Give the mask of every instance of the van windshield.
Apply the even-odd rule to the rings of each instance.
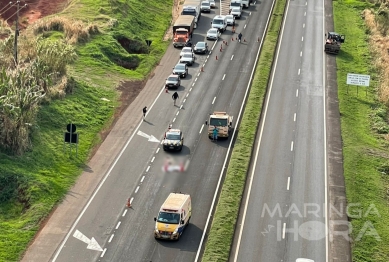
[[[234,3],[230,3],[230,6],[236,7],[240,7],[242,5],[238,2],[239,3],[235,2],[232,2]]]
[[[210,121],[210,125],[215,126],[227,126],[227,119],[211,118]]]
[[[223,24],[223,20],[219,19],[214,19],[213,21],[213,25],[214,24],[222,25]]]
[[[157,221],[160,222],[170,224],[179,224],[180,219],[180,215],[176,213],[160,212],[158,216]]]

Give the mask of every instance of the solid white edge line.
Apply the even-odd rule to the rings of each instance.
[[[203,129],[204,125],[203,123],[199,132],[200,135]]]
[[[104,249],[100,257],[102,258],[102,256],[103,258],[107,250],[107,248],[104,248]]]
[[[234,262],[237,262],[239,251],[242,236],[248,205],[249,200],[254,176],[255,170],[257,164],[257,160],[262,138],[264,126],[266,119],[267,111],[270,98],[271,94],[274,77],[277,65],[278,58],[280,50],[280,46],[282,41],[282,37],[285,26],[285,23],[283,22],[282,30],[280,36],[280,40],[277,47],[277,52],[275,60],[274,70],[273,70],[269,88],[269,93],[266,99],[265,109],[259,135],[259,139],[256,150],[254,161],[252,168],[252,171],[250,175],[250,181],[244,208],[242,220],[239,231],[238,240],[236,247],[235,253]],[[288,0],[288,4],[286,9],[284,22],[288,13],[289,3],[290,3]],[[269,14],[269,15],[266,27],[267,29],[269,21],[270,20],[272,11]],[[264,36],[263,34],[260,47],[262,46]],[[275,2],[273,1],[272,10],[273,10]],[[258,52],[257,59],[258,59],[259,54]]]
[[[121,221],[119,221],[115,228],[117,230],[119,227],[121,223]]]
[[[127,212],[127,209],[125,209],[122,215],[123,218],[126,214]]]
[[[282,235],[282,239],[285,239],[285,235],[286,231],[285,233],[286,229],[286,223],[283,223],[283,228]]]
[[[324,120],[323,118],[324,124],[324,140],[323,138],[324,146],[324,168],[325,190],[325,230],[326,242],[325,240],[326,246],[325,245],[326,253],[326,262],[328,262],[329,257],[328,242],[328,217],[327,210],[328,206],[327,191],[328,187],[327,180],[327,155],[326,128],[326,82],[325,71],[326,73],[325,67],[326,63],[325,62],[326,57],[322,51],[323,63],[323,112]],[[322,12],[323,18],[323,31],[322,38],[323,36],[322,42],[325,42],[325,36],[324,32],[326,32],[325,29],[325,7],[324,0],[322,1],[323,5],[322,7],[323,9],[323,14]]]
[[[55,262],[59,255],[66,242],[84,214],[91,203],[103,185],[121,157],[131,141],[139,129],[139,128],[143,122],[143,118],[141,120],[136,128],[133,133],[127,141],[125,145],[120,152],[104,177],[100,182],[98,186],[89,200],[71,227],[61,244],[57,250],[53,259],[52,262]],[[147,116],[162,93],[165,89],[164,85],[158,95],[153,102],[148,111],[145,116]]]
[[[137,193],[140,187],[141,186],[137,186],[136,190],[135,191],[135,195]]]
[[[142,176],[142,178],[140,182],[143,183],[143,182],[145,178],[145,176]]]
[[[109,244],[112,240],[114,236],[114,234],[112,234],[108,241]]]
[[[287,189],[289,192],[290,184],[290,177],[288,177],[287,184]]]

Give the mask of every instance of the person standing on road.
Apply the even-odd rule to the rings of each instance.
[[[241,42],[242,34],[243,33],[239,33],[238,37],[239,41],[240,42]]]
[[[218,130],[216,126],[214,126],[213,133],[213,140],[217,140],[218,138]]]
[[[178,93],[176,91],[172,96],[172,98],[174,102],[174,107],[176,105],[176,101],[179,97]]]
[[[145,118],[147,111],[147,107],[146,105],[143,109],[143,120],[145,120]]]

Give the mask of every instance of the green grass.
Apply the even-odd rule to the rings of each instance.
[[[161,58],[170,42],[162,40],[165,32],[170,24],[173,1],[169,0],[150,0],[146,1],[130,0],[105,1],[93,0],[75,0],[59,15],[79,19],[87,23],[97,24],[101,33],[92,35],[90,41],[77,45],[78,60],[69,69],[70,74],[75,80],[76,85],[72,94],[68,94],[63,100],[55,100],[41,106],[32,137],[32,150],[19,157],[7,155],[4,151],[0,153],[0,261],[18,261],[39,228],[40,223],[63,197],[79,176],[92,148],[101,142],[98,133],[111,124],[115,110],[119,106],[118,99],[119,95],[115,89],[121,80],[143,80]],[[76,123],[80,139],[77,158],[69,158],[68,152],[63,153],[63,133],[68,122]],[[146,39],[153,40],[149,54],[129,54],[116,40],[124,37],[135,41],[144,49]],[[137,68],[129,70],[117,65],[116,60],[139,63]],[[63,36],[63,32],[45,32],[43,36],[60,40]],[[106,102],[101,98],[110,99]]]
[[[343,141],[344,171],[346,183],[346,193],[348,203],[360,204],[359,207],[354,208],[354,212],[361,210],[363,215],[352,219],[352,237],[354,241],[352,247],[353,261],[374,262],[389,261],[389,216],[388,197],[389,179],[387,170],[388,162],[387,143],[372,129],[378,125],[381,128],[374,128],[379,132],[383,133],[387,132],[387,124],[381,119],[387,115],[376,99],[377,76],[369,50],[367,30],[360,15],[361,11],[368,6],[365,2],[354,0],[334,2],[335,30],[346,35],[346,42],[337,58],[338,95],[340,104],[342,137]],[[364,87],[359,87],[358,97],[356,86],[350,86],[348,95],[346,81],[347,73],[369,74],[372,78],[367,97]],[[377,241],[376,237],[365,235],[359,240],[358,236],[367,224],[371,222],[382,241]],[[372,212],[366,214],[368,209],[372,204],[378,210],[379,216]],[[367,230],[372,233],[375,231]]]
[[[234,147],[218,203],[216,209],[203,256],[202,261],[228,261],[231,246],[240,205],[250,161],[256,133],[266,89],[270,75],[271,67],[284,11],[286,0],[277,0],[269,30],[266,36],[259,60],[242,120],[239,128],[239,132]]]

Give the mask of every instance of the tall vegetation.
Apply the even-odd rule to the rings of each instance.
[[[10,36],[0,42],[0,133],[0,147],[8,152],[19,155],[26,151],[31,147],[30,138],[31,132],[36,123],[36,116],[40,105],[44,99],[48,99],[58,95],[58,90],[54,88],[59,84],[66,86],[67,81],[63,82],[64,76],[66,80],[66,65],[76,60],[76,54],[72,46],[62,41],[53,41],[41,38],[21,37],[19,46],[20,54],[16,63],[13,55],[14,51],[13,45],[14,41],[14,36]]]

